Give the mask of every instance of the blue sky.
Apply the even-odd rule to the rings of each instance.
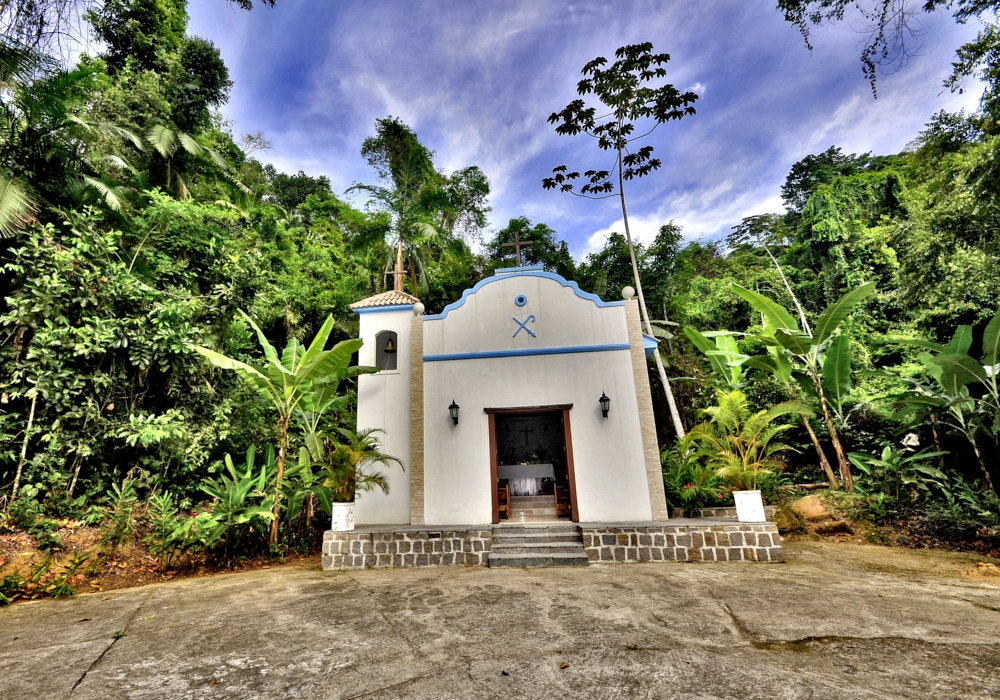
[[[244,12],[217,0],[193,0],[189,33],[211,39],[221,50],[235,84],[230,102],[223,110],[237,133],[263,131],[274,147],[258,157],[284,171],[327,175],[339,194],[355,182],[372,182],[375,177],[358,152],[378,118],[394,114],[413,127],[446,171],[478,164],[491,180],[492,227],[501,229],[510,217],[523,215],[554,228],[578,258],[601,246],[609,231],[622,229],[617,200],[593,202],[541,189],[540,180],[562,162],[574,168],[606,167],[607,158],[585,137],[557,136],[545,119],[573,99],[581,67],[597,55],[611,56],[621,44],[652,41],[656,51],[669,53],[668,81],[700,94],[696,115],[661,127],[650,140],[665,167],[629,189],[632,234],[649,241],[660,225],[673,219],[690,239],[723,235],[745,215],[783,210],[778,191],[792,163],[835,144],[850,152],[893,153],[903,148],[937,109],[974,108],[977,90],[954,96],[941,87],[957,47],[974,36],[978,27],[956,25],[946,16],[926,18],[920,53],[899,71],[879,78],[879,99],[873,99],[859,67],[860,21],[815,30],[810,53],[796,29],[783,21],[772,0],[721,0],[578,2],[504,1],[319,2],[278,0],[276,7]]]

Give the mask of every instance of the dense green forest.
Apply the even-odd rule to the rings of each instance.
[[[509,243],[516,232],[537,242],[524,251],[527,264],[540,264],[611,300],[634,281],[625,237],[616,234],[579,264],[551,227],[523,216],[491,229],[488,175],[474,165],[446,173],[409,125],[387,115],[357,147],[370,166],[370,181],[338,195],[323,176],[280,172],[266,162],[268,144],[263,134],[238,135],[219,113],[234,87],[219,52],[209,41],[188,35],[183,0],[109,0],[87,14],[88,27],[105,48],[68,66],[41,48],[6,39],[0,47],[0,497],[9,514],[0,523],[46,531],[47,518],[83,518],[118,531],[122,507],[130,520],[144,502],[151,528],[178,529],[169,546],[179,551],[198,539],[180,526],[183,513],[207,500],[226,502],[226,489],[246,489],[239,504],[210,522],[225,528],[203,546],[252,549],[247,533],[272,527],[253,518],[276,509],[276,488],[289,508],[279,539],[286,547],[309,541],[324,524],[311,485],[344,465],[381,459],[369,436],[353,434],[351,372],[337,374],[318,446],[282,487],[269,473],[282,428],[271,403],[256,387],[204,360],[196,345],[245,362],[259,362],[263,340],[277,348],[329,337],[329,346],[357,337],[358,326],[349,303],[391,287],[397,241],[401,241],[409,273],[404,284],[433,314],[499,266],[514,264]],[[745,218],[722,240],[690,240],[670,221],[636,253],[650,313],[662,322],[661,350],[687,430],[703,422],[720,394],[742,393],[752,414],[793,398],[801,403],[836,478],[824,470],[802,420],[794,415],[784,433],[783,470],[766,483],[831,481],[846,488],[844,456],[873,517],[885,520],[919,510],[956,531],[998,525],[1000,510],[992,486],[1000,477],[1000,419],[995,376],[1000,295],[1000,106],[994,53],[983,50],[975,69],[987,85],[979,112],[929,114],[926,128],[898,155],[849,154],[836,147],[804,157],[792,167],[781,193],[787,209]],[[718,501],[720,485],[698,451],[676,443],[657,372],[650,368],[669,498],[674,506]],[[749,290],[784,306],[794,323],[816,324],[829,306],[871,281],[875,291],[850,301],[836,332],[812,356],[829,375],[837,363],[841,378],[815,385],[838,392],[821,398],[808,381],[809,350],[793,351],[810,333],[780,344]],[[311,435],[305,426],[288,434],[288,462],[300,461]],[[766,358],[803,358],[801,369],[769,373]],[[707,356],[691,329],[718,346]]]

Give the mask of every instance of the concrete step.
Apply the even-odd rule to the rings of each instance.
[[[509,555],[548,554],[574,554],[585,555],[582,543],[564,542],[537,542],[516,544],[512,543],[498,544],[494,541],[492,548],[492,554],[505,556]]]
[[[574,566],[587,566],[590,562],[585,554],[566,553],[558,554],[496,554],[491,552],[489,559],[490,568],[505,567],[533,567]]]
[[[541,507],[527,508],[515,506],[512,506],[511,511],[511,520],[516,519],[520,514],[531,515],[546,515],[557,516],[557,510],[553,507]]]
[[[497,534],[501,531],[494,531],[493,542],[494,548],[500,546],[546,542],[551,543],[582,543],[582,539],[579,533],[575,532],[559,533],[519,534]]]
[[[525,507],[540,506],[554,504],[554,495],[541,495],[539,496],[511,496],[510,499],[512,504],[517,504],[527,506]]]
[[[508,521],[502,523],[494,528],[494,538],[498,535],[504,536],[509,535],[534,535],[557,534],[565,534],[570,533],[579,536],[578,526],[573,523],[562,524],[546,523],[532,524],[534,523],[526,523],[522,524],[515,522]]]

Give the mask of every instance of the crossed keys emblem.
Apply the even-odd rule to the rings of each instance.
[[[511,317],[519,326],[514,333],[512,337],[516,337],[521,330],[524,330],[533,337],[537,337],[534,331],[527,327],[528,322],[537,320],[533,314],[527,317],[523,323],[515,317]]]

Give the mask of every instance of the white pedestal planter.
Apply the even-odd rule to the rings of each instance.
[[[335,532],[346,532],[354,530],[355,522],[355,502],[347,503],[332,503],[332,519],[331,530]]]
[[[739,522],[756,523],[766,522],[766,519],[760,490],[733,491],[738,520]]]

